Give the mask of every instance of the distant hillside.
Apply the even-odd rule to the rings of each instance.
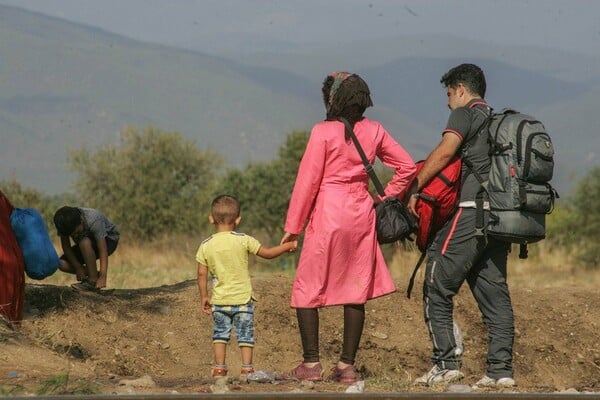
[[[178,131],[195,141],[200,148],[215,148],[233,165],[240,166],[251,160],[267,160],[273,158],[286,133],[298,129],[309,129],[316,120],[323,118],[320,88],[324,76],[333,70],[344,69],[361,73],[370,84],[375,106],[367,115],[380,119],[392,134],[418,159],[425,157],[438,140],[448,114],[444,92],[439,82],[440,75],[455,64],[466,61],[480,63],[488,75],[488,99],[494,107],[511,106],[541,118],[555,141],[557,149],[557,172],[555,182],[561,193],[570,190],[574,181],[588,167],[600,162],[600,137],[594,129],[600,124],[600,59],[537,48],[505,48],[443,36],[394,38],[311,50],[290,51],[286,54],[263,54],[232,60],[178,49],[141,43],[93,28],[0,5],[0,53],[4,56],[0,66],[0,179],[15,177],[23,184],[50,193],[58,193],[68,190],[73,177],[67,170],[68,149],[116,142],[123,127],[129,125],[142,127],[151,124],[163,130]]]
[[[66,174],[66,148],[78,148],[83,145],[91,146],[117,141],[124,125],[144,126],[151,124],[165,130],[181,132],[184,136],[195,139],[199,147],[218,149],[233,165],[241,165],[249,160],[261,160],[273,157],[286,132],[295,129],[309,129],[312,120],[319,117],[320,92],[316,87],[313,102],[287,94],[283,95],[242,75],[228,62],[200,54],[137,42],[91,28],[0,5],[0,80],[2,88],[0,93],[0,169],[2,178],[14,176],[23,183],[48,192],[64,192],[71,177]]]
[[[286,54],[267,53],[244,57],[245,64],[283,69],[306,77],[321,76],[330,71],[342,68],[361,73],[369,82],[376,106],[373,112],[378,114],[385,109],[383,121],[394,131],[399,131],[408,135],[416,159],[425,155],[437,141],[448,116],[444,91],[438,79],[449,68],[461,62],[473,62],[482,66],[486,72],[488,86],[487,99],[494,108],[512,107],[534,115],[543,121],[555,142],[557,162],[554,183],[562,194],[567,194],[580,177],[591,167],[600,163],[600,137],[596,129],[600,122],[600,58],[546,48],[526,47],[508,47],[438,35],[412,37],[400,37],[342,44],[333,48],[325,47]],[[418,125],[422,130],[413,132],[395,118],[402,117]]]

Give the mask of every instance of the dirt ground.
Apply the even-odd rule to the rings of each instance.
[[[194,280],[173,285],[136,290],[106,290],[99,293],[77,292],[67,286],[32,284],[26,286],[25,319],[16,331],[0,323],[0,395],[12,395],[76,393],[207,393],[215,391],[215,382],[210,376],[212,319],[200,312],[198,291]],[[515,367],[516,392],[551,393],[573,388],[580,392],[600,393],[600,294],[598,289],[564,288],[512,289],[516,320]],[[398,281],[398,292],[369,302],[364,333],[358,355],[357,366],[365,379],[365,392],[393,392],[444,391],[448,388],[422,389],[409,383],[429,368],[430,342],[422,319],[421,282],[417,281],[412,299],[405,298],[406,281]],[[301,348],[294,311],[288,306],[292,279],[286,276],[253,277],[254,288],[257,295],[255,369],[273,373],[287,372],[301,360]],[[468,287],[464,287],[456,300],[455,318],[462,330],[465,346],[464,361],[465,385],[473,385],[485,372],[486,331]],[[234,341],[228,351],[228,364],[231,376],[225,390],[232,392],[342,392],[347,388],[339,383],[325,382],[309,385],[296,382],[243,384],[235,378],[240,367],[239,351]],[[331,307],[321,311],[320,340],[323,366],[327,371],[337,359],[342,341],[342,307]]]

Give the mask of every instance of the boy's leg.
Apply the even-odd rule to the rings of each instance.
[[[63,272],[68,273],[75,274],[76,272],[75,268],[65,259],[59,259],[60,264],[59,265],[59,269]]]
[[[87,278],[90,282],[95,284],[98,278],[98,272],[96,268],[96,262],[97,256],[94,247],[92,239],[88,237],[84,237],[78,244],[80,250],[86,267]]]
[[[255,342],[254,335],[254,310],[253,305],[250,303],[239,307],[239,310],[233,316],[233,321],[241,353],[242,365],[242,373],[248,373],[249,371],[253,371],[253,347]]]
[[[84,281],[87,277],[87,272],[82,268],[77,269],[72,263],[71,264],[64,253],[59,260],[59,269],[63,272],[67,273],[76,274],[78,281]],[[72,251],[80,265],[85,264],[81,251],[78,245],[73,245],[71,248]]]
[[[253,364],[253,347],[245,346],[240,346],[242,363],[242,368],[252,368]]]
[[[226,359],[226,351],[227,345],[230,339],[232,324],[231,315],[223,310],[223,306],[218,306],[214,305],[212,314],[214,323],[213,328],[213,344],[215,361],[215,365],[213,369],[212,376],[224,376],[227,374]]]
[[[215,365],[219,366],[223,366],[227,364],[225,364],[226,354],[226,350],[227,344],[222,342],[213,342],[214,350]]]

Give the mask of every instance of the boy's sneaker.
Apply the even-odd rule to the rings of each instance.
[[[418,378],[414,382],[414,384],[419,385],[431,386],[436,384],[456,382],[464,377],[464,374],[458,370],[441,369],[435,364],[434,367],[424,375]]]
[[[491,378],[485,375],[474,385],[477,387],[513,387],[517,385],[514,379],[510,377],[505,377],[497,379]]]
[[[247,383],[248,381],[248,375],[254,373],[255,371],[253,367],[251,366],[247,367],[242,367],[240,373],[239,380],[242,382]]]
[[[212,370],[212,374],[211,372],[212,377],[218,378],[221,377],[226,377],[228,372],[227,368],[223,367],[214,367]]]
[[[285,374],[281,377],[284,379],[294,379],[302,381],[322,381],[322,377],[323,373],[322,368],[320,363],[318,363],[312,367],[308,367],[303,361],[298,366],[291,370],[288,374]]]
[[[74,289],[78,291],[99,291],[99,289],[92,283],[86,280],[83,281],[74,283],[70,286]]]

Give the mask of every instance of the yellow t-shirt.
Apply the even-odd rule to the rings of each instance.
[[[256,254],[261,246],[260,242],[251,236],[233,231],[215,233],[201,243],[196,255],[197,262],[208,267],[208,270],[215,279],[214,285],[212,290],[211,303],[215,305],[239,305],[246,304],[252,297],[251,279],[248,269],[248,253]]]

